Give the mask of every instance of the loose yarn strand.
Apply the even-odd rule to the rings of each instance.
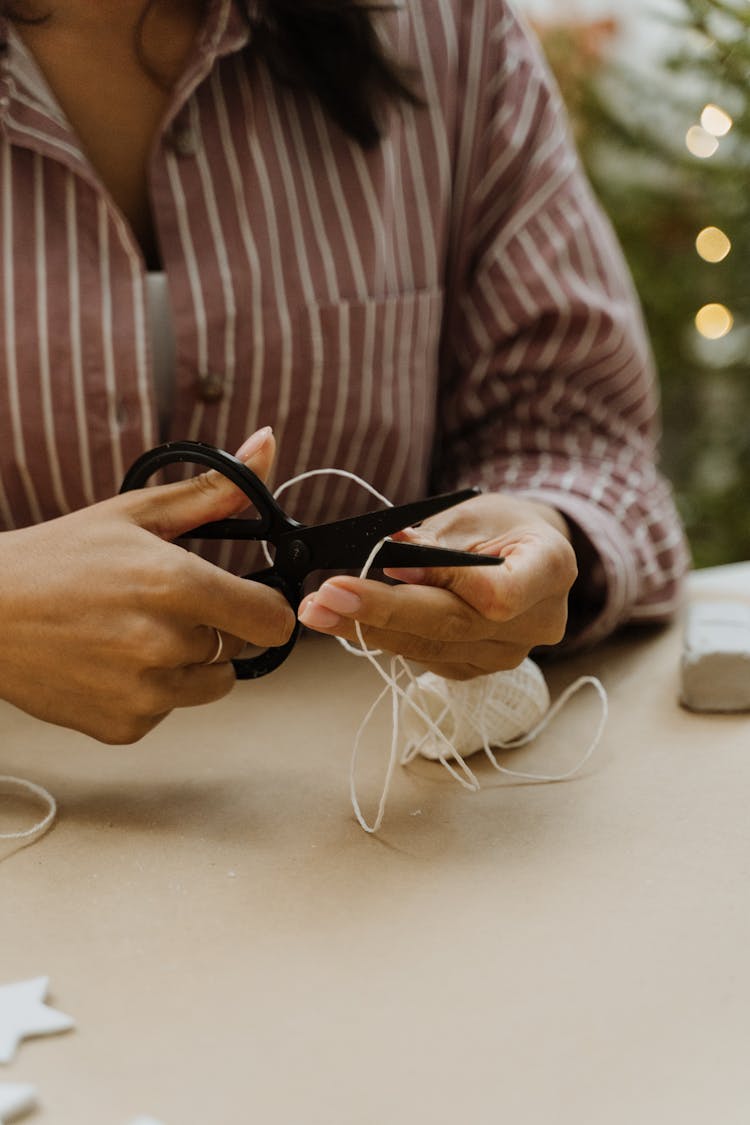
[[[599,744],[608,719],[608,699],[606,691],[598,678],[591,676],[582,676],[567,687],[541,720],[526,734],[510,740],[496,742],[495,747],[505,749],[516,749],[528,744],[537,738],[548,726],[569,700],[583,688],[590,685],[598,694],[601,705],[599,721],[594,736],[579,761],[563,773],[550,775],[514,770],[500,764],[497,760],[490,746],[486,730],[482,730],[483,748],[493,766],[498,772],[521,779],[545,782],[558,782],[565,781],[581,771],[593,754]]]
[[[501,672],[478,678],[481,682],[473,700],[467,692],[461,693],[462,686],[428,672],[417,677],[403,656],[391,655],[387,670],[378,660],[384,652],[368,648],[359,621],[354,620],[359,649],[339,636],[336,641],[350,654],[366,658],[385,685],[369,708],[356,733],[351,756],[349,778],[350,799],[356,819],[366,833],[375,834],[382,824],[397,762],[406,765],[420,754],[437,760],[456,781],[469,791],[476,792],[481,788],[478,778],[465,761],[465,754],[482,749],[497,772],[520,779],[548,783],[564,781],[580,771],[589,760],[600,742],[608,717],[607,694],[601,682],[593,676],[583,676],[567,687],[551,707],[544,677],[536,666],[528,659],[521,665],[531,667],[535,672],[536,699],[522,697],[516,685],[507,679],[514,674]],[[541,774],[511,769],[499,763],[492,748],[513,749],[529,744],[544,731],[573,695],[588,684],[594,688],[601,702],[601,711],[596,731],[585,752],[574,766],[561,774]],[[363,735],[379,706],[390,693],[392,725],[390,752],[374,822],[368,823],[362,811],[357,792],[356,771]],[[487,725],[492,716],[519,721],[522,715],[513,713],[513,705],[520,701],[546,710],[526,731],[505,739],[495,737]],[[275,499],[296,483],[321,475],[334,475],[352,480],[389,507],[393,504],[365,480],[344,469],[317,469],[302,473],[281,484],[274,493]],[[420,724],[421,734],[407,743],[399,759],[399,737],[404,717],[410,713]],[[374,546],[358,577],[366,578],[387,536]],[[479,741],[462,752],[457,745],[459,732],[468,730]],[[442,704],[437,714],[431,714],[427,702],[427,681],[432,696],[438,695]],[[267,561],[272,561],[265,542],[263,548]]]
[[[399,702],[414,709],[436,737],[445,741],[466,776],[462,777],[447,760],[441,759],[442,763],[454,779],[467,789],[475,792],[479,787],[478,781],[470,769],[446,739],[439,727],[425,711],[409,697],[399,681],[405,677],[415,686],[417,679],[405,659],[399,655],[391,656],[387,672],[378,662],[377,657],[382,655],[381,651],[368,649],[359,621],[355,620],[354,625],[360,649],[353,647],[343,638],[336,638],[343,647],[352,654],[365,657],[386,685],[361,723],[356,735],[350,767],[350,792],[354,813],[361,827],[367,832],[373,834],[378,831],[382,823],[397,761],[400,729],[400,713]],[[392,718],[391,749],[375,822],[369,826],[362,814],[356,791],[356,761],[361,738],[378,705],[390,690],[391,696]],[[376,556],[384,542],[385,538],[375,545],[360,572],[359,578],[366,578]]]
[[[363,830],[369,834],[375,834],[382,825],[394,772],[398,759],[398,696],[387,684],[379,694],[359,726],[354,742],[350,765],[349,783],[351,804],[356,818]],[[390,691],[391,696],[392,730],[390,751],[376,816],[373,824],[368,824],[361,809],[356,786],[356,766],[362,736],[377,708]]]
[[[361,723],[356,734],[351,757],[349,782],[351,803],[356,819],[365,832],[372,834],[378,831],[382,823],[398,757],[399,712],[398,703],[399,696],[405,695],[398,684],[399,670],[396,663],[402,658],[395,656],[390,659],[390,674],[382,669],[376,658],[382,655],[382,651],[368,649],[359,622],[354,621],[360,648],[358,649],[343,638],[336,638],[340,645],[352,655],[366,658],[385,682],[385,686],[374,701]],[[356,768],[362,736],[378,707],[390,691],[391,695],[392,725],[391,746],[378,808],[374,823],[368,824],[361,809],[356,788]],[[346,470],[332,468],[311,470],[296,475],[278,486],[273,495],[276,500],[290,487],[305,480],[324,475],[332,475],[349,479],[363,488],[388,507],[392,507],[392,502],[361,477]],[[376,556],[387,538],[382,538],[373,548],[360,572],[359,578],[366,577]],[[263,550],[268,563],[272,561],[267,545],[263,543]]]
[[[303,472],[281,483],[273,493],[274,499],[278,499],[283,493],[293,486],[306,480],[325,475],[342,477],[350,480],[359,485],[388,507],[393,506],[391,501],[361,477],[346,470],[334,468],[323,468]],[[267,544],[264,540],[261,545],[266,561],[271,565],[272,559]],[[382,540],[373,552],[372,557],[376,554],[385,540]]]
[[[10,795],[31,795],[39,800],[47,809],[46,814],[34,824],[31,828],[16,832],[0,833],[0,840],[20,841],[24,846],[32,843],[46,833],[52,825],[56,817],[57,811],[57,804],[51,793],[41,786],[28,780],[7,775],[0,775],[0,792]]]
[[[401,710],[398,704],[412,708],[436,738],[444,742],[465,776],[461,776],[447,757],[440,757],[441,763],[451,776],[467,790],[474,792],[480,788],[478,780],[456,749],[452,746],[437,722],[410,697],[399,682],[403,678],[408,678],[413,685],[418,680],[402,656],[391,656],[389,672],[380,666],[376,658],[380,651],[367,649],[359,624],[355,621],[355,628],[362,648],[356,649],[341,638],[336,638],[347,650],[358,656],[364,656],[384,681],[385,685],[363,719],[356,733],[350,765],[350,795],[353,809],[360,826],[368,833],[376,833],[382,824],[396,764],[399,760],[398,749],[401,724]],[[375,821],[371,824],[367,823],[362,813],[356,786],[356,769],[361,739],[377,708],[389,692],[391,696],[392,724],[391,748]],[[369,564],[363,570],[361,577],[365,577]]]

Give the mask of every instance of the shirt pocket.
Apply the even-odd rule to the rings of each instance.
[[[338,468],[357,474],[395,503],[423,494],[428,482],[435,434],[439,351],[443,306],[443,290],[433,289],[389,296],[302,307],[290,327],[294,355],[287,387],[269,391],[264,417],[275,416],[279,453],[276,479],[281,481],[311,468]],[[295,494],[303,521],[337,518],[374,505],[371,499],[345,479],[319,477]]]

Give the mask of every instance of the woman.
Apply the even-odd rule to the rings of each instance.
[[[303,602],[299,618],[312,629],[351,637],[356,617],[370,642],[413,658],[450,677],[465,677],[516,665],[533,648],[563,639],[572,587],[567,643],[592,642],[628,619],[662,619],[674,605],[687,554],[669,492],[655,469],[655,396],[649,353],[629,279],[572,151],[560,106],[537,51],[505,0],[418,0],[372,5],[334,0],[102,0],[3,4],[0,115],[2,146],[0,446],[2,460],[0,578],[4,639],[0,656],[0,695],[37,716],[115,743],[137,739],[174,707],[216,699],[232,688],[232,658],[244,642],[279,645],[292,629],[292,612],[277,592],[234,576],[247,560],[225,554],[217,567],[169,542],[185,530],[234,511],[241,502],[226,481],[209,476],[112,498],[130,461],[161,437],[200,439],[239,453],[258,472],[282,480],[305,468],[336,466],[355,471],[398,502],[441,488],[480,483],[487,493],[423,525],[419,538],[506,555],[504,567],[403,573],[401,586],[336,576]],[[335,478],[298,492],[294,509],[306,523],[352,513],[363,505],[354,487]]]

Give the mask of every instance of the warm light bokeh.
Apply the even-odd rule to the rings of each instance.
[[[715,137],[721,137],[726,135],[732,127],[733,121],[730,115],[724,110],[715,104],[709,103],[703,109],[700,120],[701,125],[704,130]]]
[[[732,248],[731,241],[723,231],[716,227],[710,226],[702,230],[696,238],[696,249],[701,258],[710,263],[717,263],[723,261],[728,255]]]
[[[714,155],[719,146],[719,142],[715,136],[708,132],[700,125],[693,125],[688,129],[685,140],[686,146],[692,155],[704,159]]]
[[[702,307],[696,315],[695,322],[699,333],[707,339],[719,339],[727,335],[733,327],[734,319],[730,310],[720,303],[711,303]]]

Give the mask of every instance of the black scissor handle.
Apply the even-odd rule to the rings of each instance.
[[[205,443],[185,440],[162,444],[142,454],[129,468],[120,487],[120,493],[143,487],[156,472],[168,465],[180,463],[200,465],[218,471],[239,488],[254,505],[258,513],[258,519],[236,521],[237,536],[230,535],[232,521],[221,521],[216,525],[219,534],[212,534],[213,524],[208,524],[187,532],[183,537],[267,539],[279,518],[286,523],[286,517],[265,485],[254,472],[232,455]],[[239,534],[243,526],[246,534]]]
[[[271,647],[253,657],[232,660],[237,678],[242,680],[259,678],[273,671],[285,661],[295,646],[302,626],[296,616],[296,612],[301,599],[301,587],[293,588],[276,573],[272,568],[243,576],[249,580],[258,581],[272,588],[280,590],[295,611],[295,625],[291,636],[283,645]]]
[[[120,493],[143,487],[156,472],[170,464],[189,462],[219,471],[239,488],[254,503],[260,518],[216,521],[188,531],[182,538],[229,538],[259,540],[269,538],[274,528],[296,526],[285,514],[261,480],[243,463],[228,453],[205,443],[189,441],[179,441],[164,444],[142,454],[129,468],[120,487]],[[284,645],[271,647],[256,656],[232,661],[238,679],[254,679],[267,674],[282,664],[290,654],[298,638],[301,626],[297,620],[292,635]],[[294,586],[269,569],[243,576],[281,591],[296,613],[302,594],[301,586]]]

